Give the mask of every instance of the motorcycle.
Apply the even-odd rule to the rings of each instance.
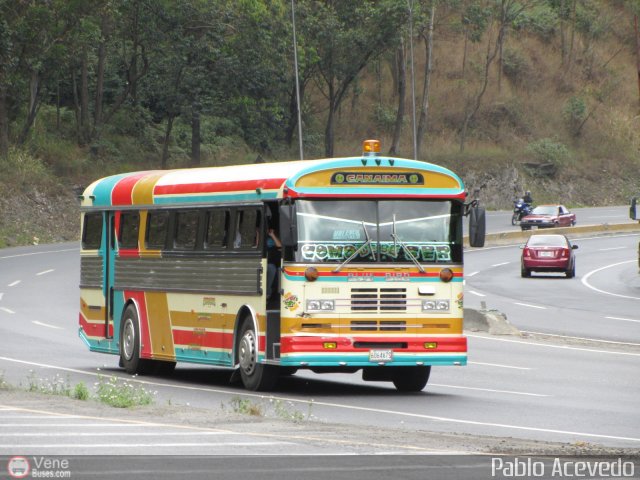
[[[525,201],[521,198],[514,200],[514,206],[513,213],[511,221],[512,225],[518,225],[522,218],[531,213],[532,208],[530,204],[523,202]]]

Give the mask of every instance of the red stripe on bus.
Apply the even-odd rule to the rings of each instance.
[[[467,337],[431,337],[427,336],[421,337],[380,337],[376,336],[366,337],[354,337],[350,339],[343,337],[334,337],[330,335],[320,337],[282,337],[281,342],[281,353],[315,353],[319,352],[330,353],[341,353],[367,352],[374,347],[354,348],[354,344],[358,342],[365,342],[369,344],[373,342],[394,343],[406,343],[408,348],[391,348],[397,353],[467,353]],[[337,349],[325,349],[322,344],[334,341],[337,345]],[[424,349],[424,342],[437,343],[437,349]],[[378,348],[385,349],[382,345]]]
[[[139,172],[126,177],[117,182],[111,193],[111,200],[113,205],[132,205],[132,193],[133,189],[139,180],[150,174],[152,172]]]
[[[170,195],[185,194],[214,193],[244,191],[254,191],[258,188],[262,189],[275,190],[279,189],[287,178],[277,178],[275,179],[267,179],[247,180],[223,182],[209,182],[188,184],[166,185],[158,185],[154,187],[154,195]]]
[[[105,322],[97,323],[89,323],[84,316],[80,312],[79,317],[79,324],[88,337],[97,337],[106,338],[105,333]],[[109,337],[113,337],[113,324],[109,324]]]
[[[151,342],[149,321],[147,313],[146,300],[144,292],[125,291],[124,293],[125,299],[133,299],[137,302],[139,309],[138,313],[139,317],[140,335],[142,343],[140,353],[141,358],[152,358],[152,346]]]

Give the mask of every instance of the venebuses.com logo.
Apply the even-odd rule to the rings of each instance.
[[[67,459],[40,457],[33,457],[29,458],[22,456],[12,456],[7,463],[7,472],[11,478],[22,479],[27,477],[34,478],[71,478],[70,461]]]
[[[10,458],[7,465],[7,470],[10,477],[19,479],[24,478],[28,476],[31,470],[29,462],[27,458],[20,456],[15,456]]]

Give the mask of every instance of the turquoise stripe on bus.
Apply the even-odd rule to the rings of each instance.
[[[300,367],[301,364],[311,367],[318,366],[343,366],[346,362],[346,366],[366,367],[367,366],[374,367],[379,365],[378,362],[373,362],[369,361],[368,353],[360,354],[350,354],[344,353],[338,357],[325,355],[308,355],[282,356],[280,364],[283,366],[295,366]],[[416,362],[421,362],[425,365],[441,366],[462,365],[467,365],[467,354],[449,355],[404,355],[394,352],[394,360],[390,362],[385,362],[385,366],[416,366]]]
[[[286,182],[286,186],[293,189],[297,181],[303,176],[321,171],[339,168],[343,169],[353,167],[365,168],[368,167],[376,168],[381,167],[404,168],[416,169],[426,172],[434,172],[443,174],[453,177],[459,184],[461,189],[444,189],[432,190],[427,187],[423,189],[415,189],[417,194],[423,194],[427,193],[437,195],[443,192],[451,193],[452,192],[460,193],[464,191],[462,179],[449,169],[434,164],[412,160],[376,156],[375,158],[361,157],[343,158],[322,163],[322,166],[312,165],[305,169],[301,170],[291,177]],[[407,194],[407,189],[400,188],[394,189],[387,188],[383,189],[367,188],[350,189],[341,187],[339,192],[352,193],[356,192],[362,194],[363,190],[367,193],[381,192],[379,193],[394,191],[398,191],[402,194]],[[328,188],[327,190],[335,195],[337,193],[335,188]],[[322,188],[313,188],[313,193],[323,190]],[[367,160],[366,166],[362,164],[363,160]],[[380,160],[379,166],[375,160]],[[392,166],[389,160],[394,161]]]
[[[111,198],[111,194],[115,185],[121,180],[129,176],[131,174],[127,173],[125,174],[115,175],[102,179],[95,187],[92,194],[96,197],[93,202],[93,206],[112,206]]]
[[[154,196],[154,204],[171,204],[169,205],[178,204],[209,203],[221,202],[244,201],[261,201],[279,198],[278,197],[278,192],[264,192],[260,194],[254,193],[223,194],[207,195],[192,195],[170,196]]]

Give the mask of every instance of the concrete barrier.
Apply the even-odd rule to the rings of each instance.
[[[520,331],[507,320],[506,315],[496,310],[479,309],[469,308],[464,308],[464,328],[465,332],[486,332],[493,335],[508,335],[521,336]]]
[[[510,231],[494,233],[490,233],[486,235],[485,246],[516,244],[520,243],[524,244],[528,239],[531,234],[547,233],[552,234],[564,234],[571,238],[592,234],[631,233],[640,233],[640,223],[624,223],[620,224],[577,225],[572,227],[544,228],[542,229],[534,228],[530,230],[522,231]],[[469,247],[468,236],[464,236],[464,243],[465,247]]]

